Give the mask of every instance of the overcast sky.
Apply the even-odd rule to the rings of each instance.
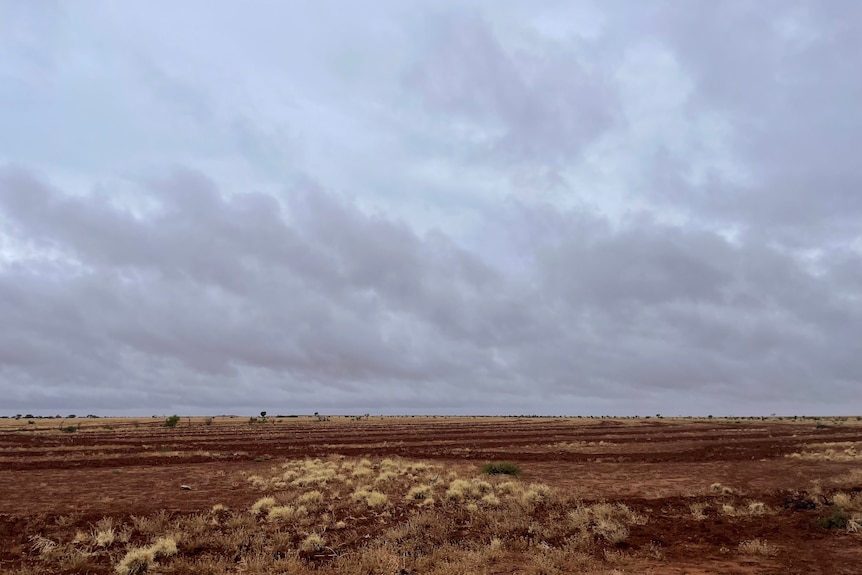
[[[862,1],[595,1],[262,2],[195,1],[65,2],[0,0],[0,412],[41,414],[290,413],[663,414],[862,414]]]

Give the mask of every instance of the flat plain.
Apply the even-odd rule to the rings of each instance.
[[[732,419],[480,417],[221,417],[181,419],[175,427],[165,427],[165,418],[0,419],[0,573],[318,573],[371,574],[454,573],[855,574],[862,573],[862,422],[857,417]],[[490,462],[512,462],[520,474],[486,474],[481,467]]]

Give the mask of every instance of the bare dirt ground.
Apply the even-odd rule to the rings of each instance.
[[[572,501],[622,503],[644,517],[621,543],[598,546],[592,552],[602,572],[674,574],[862,574],[862,533],[854,532],[852,505],[839,526],[828,524],[841,501],[862,501],[862,423],[855,418],[811,420],[723,420],[416,417],[330,418],[269,418],[267,423],[249,424],[248,419],[220,417],[208,424],[203,418],[182,419],[176,428],[165,428],[163,419],[66,419],[62,426],[81,425],[76,431],[60,431],[60,420],[0,420],[0,573],[111,573],[120,549],[88,564],[84,558],[63,570],[45,561],[45,540],[58,541],[75,533],[88,533],[106,516],[120,522],[165,511],[175,516],[201,514],[219,503],[231,509],[248,509],[262,496],[247,480],[286,462],[317,458],[402,458],[457,470],[466,477],[478,476],[481,465],[490,461],[511,461],[523,469],[519,482],[546,484]],[[541,553],[559,542],[541,542],[543,546],[513,549],[482,568],[489,573],[534,573],[517,553]],[[170,561],[154,567],[154,572],[173,573]],[[327,573],[329,563],[317,562],[313,569]],[[754,551],[744,544],[753,541],[764,544]],[[345,549],[362,541],[348,537]]]

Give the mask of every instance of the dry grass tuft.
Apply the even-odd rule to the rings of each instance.
[[[466,497],[467,491],[469,487],[469,482],[462,479],[454,479],[450,484],[446,492],[446,498],[451,501],[456,502],[463,501]]]
[[[96,547],[108,547],[114,543],[116,539],[116,533],[113,527],[106,527],[108,528],[98,529],[94,531],[91,537]]]
[[[756,501],[750,501],[745,507],[737,507],[731,504],[723,504],[719,507],[722,514],[731,517],[757,517],[775,513],[777,511],[768,507],[764,503]]]
[[[481,498],[481,501],[484,505],[489,506],[496,507],[500,505],[500,499],[493,493],[488,493]]]
[[[690,503],[689,507],[693,518],[697,521],[701,521],[707,518],[705,511],[709,506],[705,503],[701,502]]]
[[[320,491],[314,490],[309,492],[303,493],[298,499],[299,504],[304,504],[308,506],[316,506],[321,504],[324,500],[323,495]]]
[[[627,506],[621,503],[597,503],[591,506],[580,505],[570,512],[568,516],[571,525],[581,533],[582,539],[586,539],[588,535],[597,536],[612,544],[620,544],[629,537],[629,527],[633,525],[642,525],[646,523],[646,518],[636,513]]]
[[[134,548],[128,551],[121,561],[116,565],[115,570],[118,575],[136,575],[144,573],[151,569],[156,559],[176,555],[178,551],[176,539],[170,535],[165,537],[160,537],[152,544],[148,547],[142,548]]]
[[[380,507],[386,505],[388,502],[388,496],[384,493],[374,490],[370,490],[366,487],[358,487],[351,496],[351,499],[356,502],[364,502],[369,507]]]
[[[57,542],[39,535],[34,535],[29,538],[31,545],[31,550],[41,555],[46,555],[52,552],[57,546]]]
[[[427,485],[413,486],[408,492],[406,498],[412,501],[419,501],[426,500],[432,497],[432,488]]]
[[[165,536],[157,539],[149,548],[152,552],[155,558],[171,556],[175,555],[178,551],[176,538],[172,536]]]
[[[778,548],[769,544],[766,540],[758,539],[752,539],[741,542],[738,547],[739,553],[746,555],[771,556],[778,555]]]
[[[257,515],[263,514],[268,512],[272,507],[276,506],[277,503],[275,498],[270,496],[269,496],[258,499],[251,507],[250,510],[252,514]]]
[[[520,503],[525,510],[532,511],[539,505],[550,502],[554,493],[547,485],[541,484],[530,484],[526,490],[520,492],[519,497]]]
[[[753,516],[760,516],[764,515],[768,513],[768,509],[763,502],[752,501],[748,505],[747,509],[748,515]]]
[[[857,468],[835,477],[830,480],[830,484],[840,489],[851,489],[862,485],[862,468]]]
[[[129,550],[115,568],[115,572],[119,575],[136,575],[146,573],[151,567],[154,561],[154,556],[152,551],[148,548],[140,548]]]
[[[731,495],[735,494],[735,490],[729,487],[725,486],[717,482],[710,485],[710,491],[717,494],[726,495]]]
[[[317,553],[323,550],[325,543],[322,537],[316,533],[312,533],[303,540],[299,549],[307,553]]]
[[[275,506],[270,508],[267,515],[267,520],[271,522],[286,521],[290,521],[294,519],[296,515],[296,509],[292,506]]]
[[[365,499],[366,504],[370,507],[375,508],[384,506],[388,504],[388,496],[384,493],[379,492],[375,491],[371,491]]]

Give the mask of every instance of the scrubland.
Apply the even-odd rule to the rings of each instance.
[[[511,418],[394,418],[348,419],[274,418],[252,422],[220,417],[215,420],[182,420],[175,428],[164,428],[162,421],[122,420],[88,421],[73,433],[39,422],[26,428],[3,421],[0,433],[0,573],[86,573],[128,575],[139,573],[333,573],[337,574],[608,573],[857,573],[862,561],[862,467],[855,455],[862,439],[862,429],[851,420],[821,422]]]

